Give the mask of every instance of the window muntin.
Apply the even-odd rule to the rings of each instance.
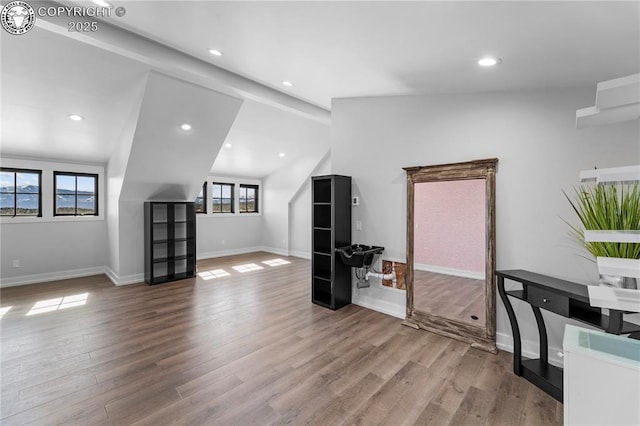
[[[207,196],[207,182],[204,182],[202,188],[195,201],[195,212],[198,213],[202,214],[206,214]]]
[[[258,213],[258,194],[259,186],[255,185],[239,184],[239,213]]]
[[[234,184],[212,182],[212,213],[234,213]]]
[[[62,172],[54,172],[54,216],[98,216],[98,174],[93,174]]]
[[[21,216],[29,216],[42,217],[42,201],[41,192],[42,172],[39,170],[6,168],[0,168],[0,216],[8,216],[12,217]]]

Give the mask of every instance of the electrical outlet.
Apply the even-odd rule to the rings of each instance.
[[[352,199],[352,205],[354,206],[358,206],[359,204],[359,197],[355,196],[353,196]]]
[[[17,260],[13,260],[12,263],[13,268],[19,268],[20,266],[20,260],[16,259]]]

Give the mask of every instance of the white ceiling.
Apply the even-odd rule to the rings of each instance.
[[[108,159],[140,91],[136,89],[144,78],[147,68],[141,64],[71,39],[35,27],[25,36],[1,35],[1,65],[2,123],[1,144],[2,154],[103,163]],[[84,116],[85,120],[77,122],[69,120],[66,116],[73,113]]]
[[[425,1],[311,1],[274,2],[270,1],[123,2],[112,0],[115,6],[122,5],[128,10],[124,17],[110,19],[114,23],[217,65],[329,109],[333,97],[344,97],[442,92],[513,90],[547,87],[593,85],[598,81],[636,73],[640,67],[640,2],[504,1],[491,2]],[[505,61],[500,67],[490,70],[477,68],[476,59],[487,54],[497,55]],[[209,47],[225,52],[222,57],[214,58],[206,51]],[[291,80],[295,85],[290,89],[283,88],[282,80]]]
[[[546,87],[593,86],[600,81],[640,72],[640,1],[547,2],[421,1],[401,2],[289,2],[151,1],[129,2],[112,0],[113,5],[127,8],[124,18],[110,17],[109,22],[286,93],[328,109],[332,98],[362,96],[481,91],[525,90]],[[2,132],[0,152],[7,155],[99,162],[106,162],[135,101],[135,89],[150,66],[58,33],[36,28],[24,36],[1,35],[2,59]],[[234,147],[222,150],[214,165],[214,173],[261,177],[299,157],[310,144],[323,144],[322,137],[312,141],[311,134],[329,135],[327,127],[272,107],[246,101],[228,138]],[[493,69],[480,69],[474,62],[485,53],[500,56],[504,63]],[[74,111],[87,117],[78,124],[65,117]],[[217,59],[208,54],[207,48],[217,48],[225,54]],[[282,87],[281,80],[293,81],[293,88]],[[285,158],[276,157],[278,152],[286,152]]]

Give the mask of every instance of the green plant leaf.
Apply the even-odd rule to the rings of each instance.
[[[612,257],[640,259],[640,243],[624,243],[590,242],[585,241],[584,230],[640,230],[640,188],[638,184],[622,184],[617,185],[596,185],[592,187],[582,186],[574,188],[575,196],[572,200],[563,190],[563,193],[581,222],[581,227],[573,225],[566,221],[570,228],[570,234],[575,238],[595,257]]]

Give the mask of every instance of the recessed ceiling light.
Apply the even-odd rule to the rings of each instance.
[[[293,83],[289,81],[282,81],[282,85],[286,86],[287,87],[292,87],[293,85]]]
[[[478,60],[478,65],[485,67],[489,67],[494,66],[501,63],[503,61],[499,58],[493,57],[484,57]]]
[[[222,52],[216,49],[208,49],[209,53],[214,56],[222,56]]]
[[[114,7],[110,3],[104,0],[92,0],[93,2],[94,3],[99,6],[105,8],[109,8]]]
[[[68,115],[69,119],[70,119],[74,121],[80,121],[84,119],[85,118],[77,114],[70,114]]]
[[[184,131],[189,131],[193,128],[192,127],[191,125],[187,123],[184,123],[180,125],[180,129]]]
[[[231,143],[227,143],[226,142],[225,147],[228,148],[232,147],[232,144]]]
[[[285,155],[285,153],[284,152],[280,152],[279,155],[279,157],[284,157]]]

